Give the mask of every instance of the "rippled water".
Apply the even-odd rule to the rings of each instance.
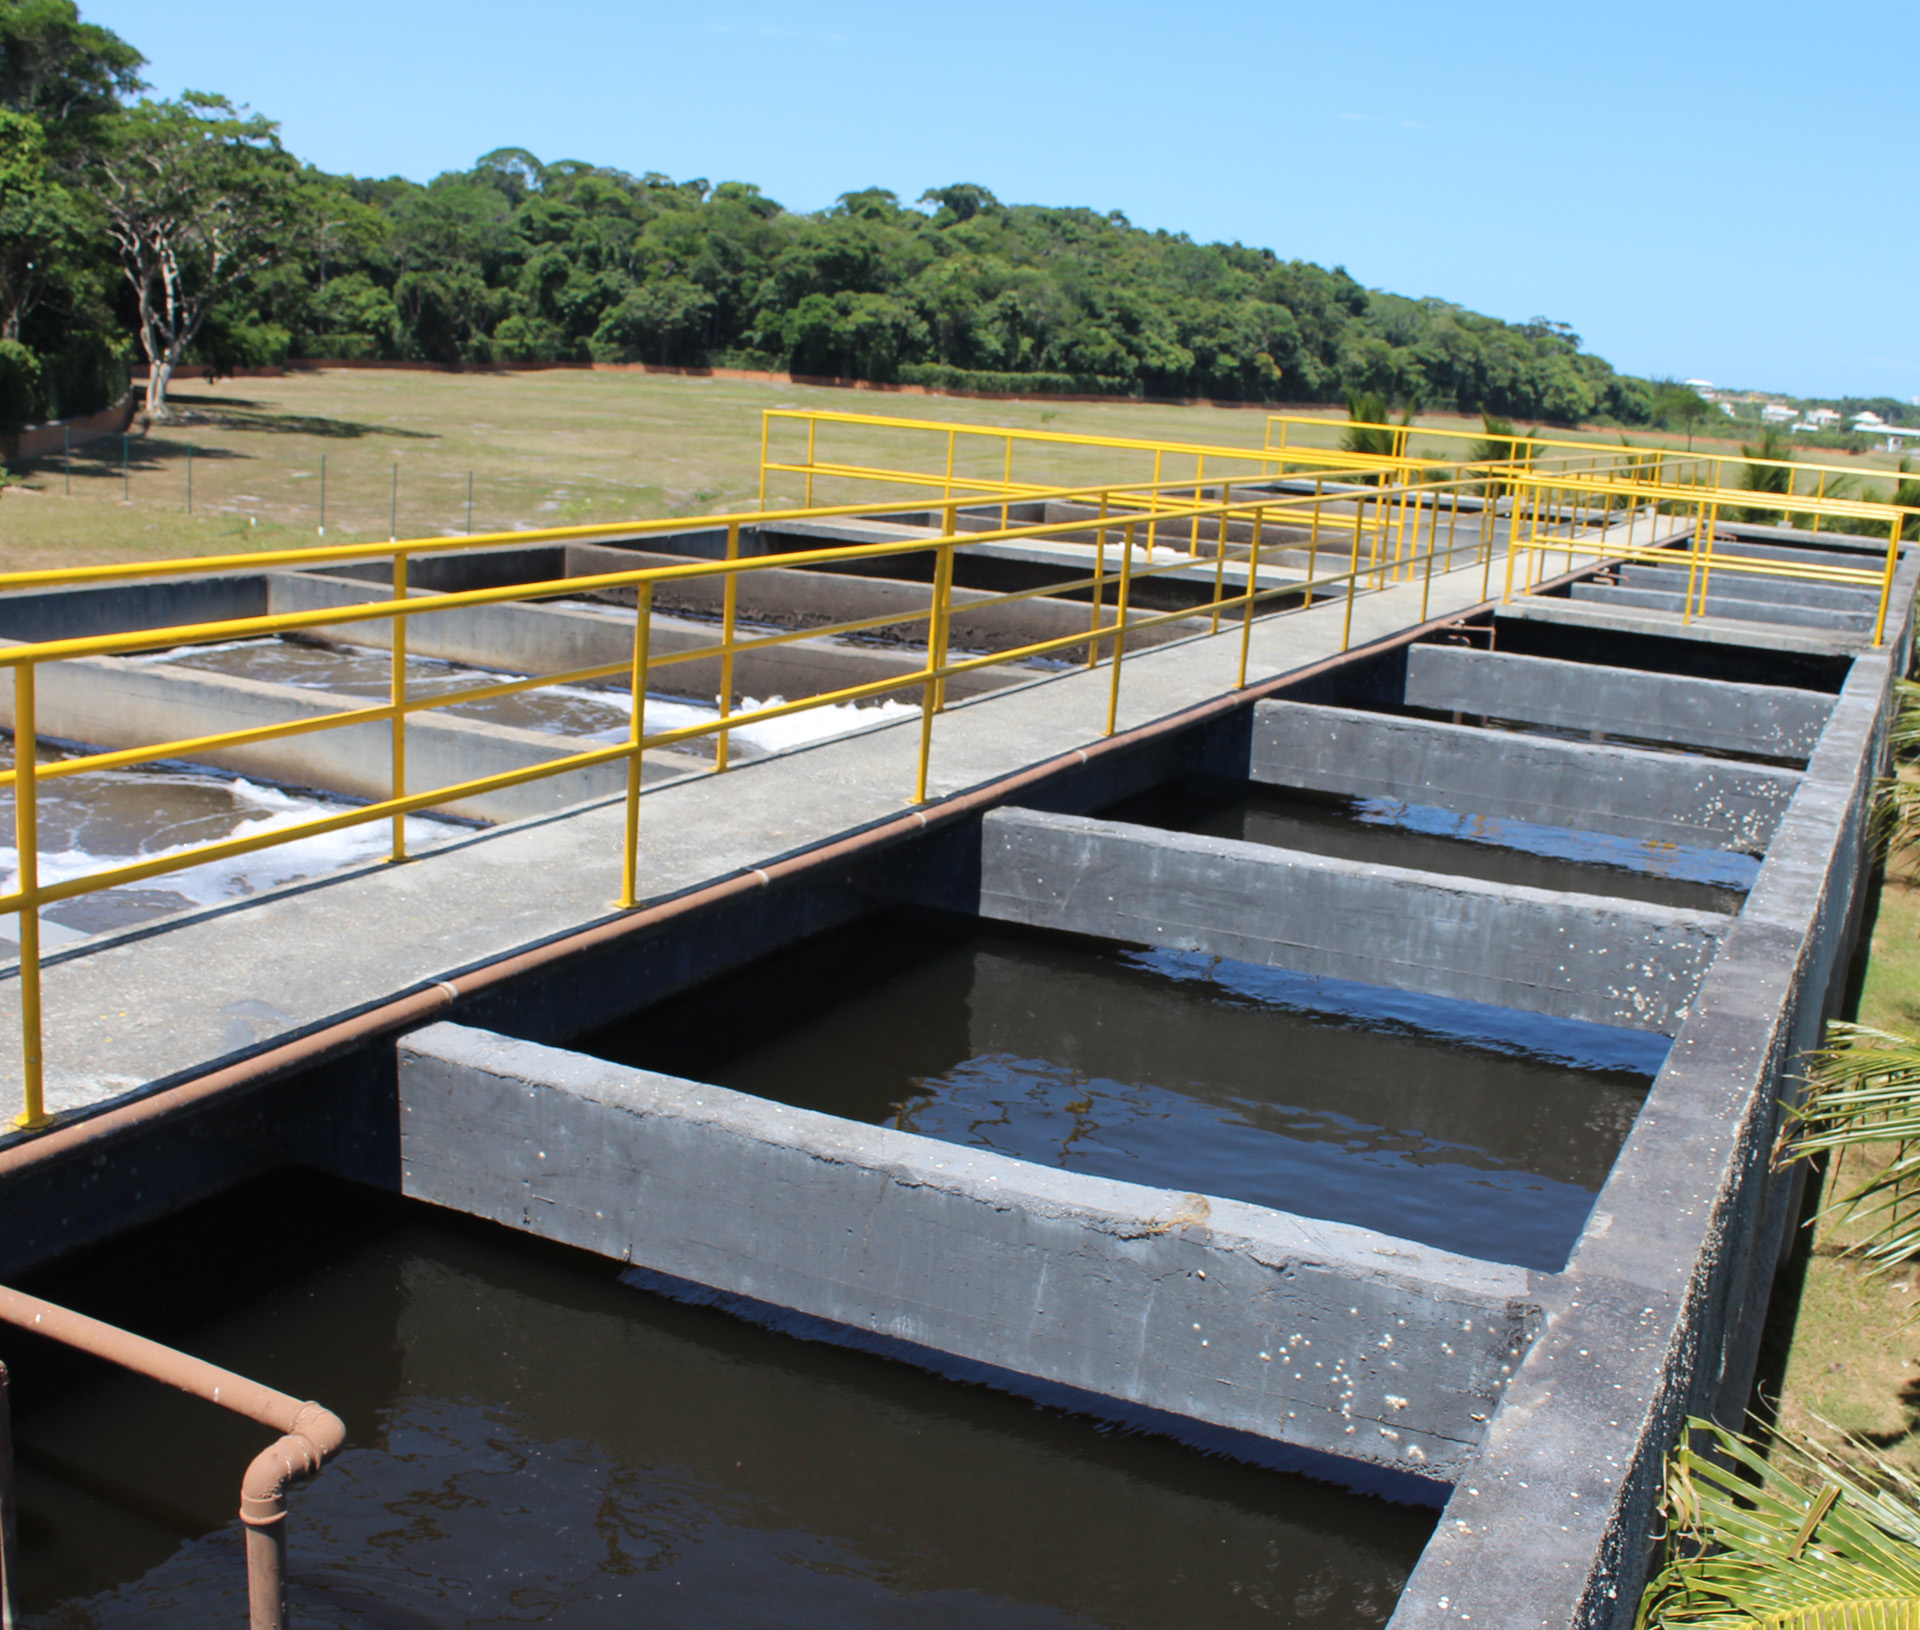
[[[349,803],[253,783],[243,778],[177,767],[140,767],[41,781],[37,796],[39,873],[42,883],[60,881],[226,839],[258,834],[346,811]],[[388,851],[390,826],[371,822],[50,905],[41,913],[46,924],[84,934],[124,927],[194,906],[214,905],[381,857]],[[0,789],[0,889],[18,887],[14,797],[11,788]],[[408,819],[408,846],[416,853],[458,834],[461,828],[427,818]],[[0,916],[0,936],[18,942],[17,915]],[[0,738],[0,769],[13,767],[13,743]],[[38,760],[54,763],[72,755],[43,745]]]
[[[301,1627],[625,1626],[1060,1630],[1358,1626],[1385,1623],[1433,1516],[1125,1433],[866,1355],[800,1341],[621,1285],[612,1264],[398,1202],[293,1177],[114,1247],[105,1276],[71,1272],[34,1287],[336,1410],[350,1429],[345,1453],[289,1502],[293,1612]],[[202,1404],[0,1331],[0,1354],[14,1365],[27,1619],[33,1630],[193,1630],[245,1623],[244,1575],[233,1513],[242,1468],[270,1435]],[[250,1224],[263,1204],[283,1220],[269,1247]]]
[[[986,929],[958,936],[890,918],[824,938],[578,1043],[585,1051],[797,1105],[1090,1174],[1246,1201],[1363,1226],[1478,1257],[1554,1271],[1562,1267],[1667,1048],[1665,1038],[1295,974],[1189,953],[1135,950]]]
[[[1199,779],[1158,790],[1104,812],[1105,818],[1342,858],[1527,886],[1726,912],[1738,911],[1758,872],[1759,860],[1750,855],[1619,837],[1381,798],[1354,798],[1294,791],[1252,783]]]
[[[391,691],[392,654],[370,647],[275,638],[181,648],[140,659],[359,697],[386,699]],[[547,686],[532,691],[468,703],[450,702],[444,711],[497,724],[595,740],[625,740],[631,726],[630,698],[618,689],[577,686]],[[884,722],[919,716],[919,707],[886,700],[868,705],[838,704],[734,729],[731,750],[743,757],[786,751]],[[409,656],[405,666],[411,696],[444,695],[527,676],[479,669],[438,659]],[[682,728],[718,719],[718,706],[672,696],[649,695],[646,723],[649,732]],[[741,697],[736,713],[779,704],[784,699]],[[713,752],[711,739],[695,737],[675,749],[694,754]]]

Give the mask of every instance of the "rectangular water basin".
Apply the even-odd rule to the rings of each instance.
[[[284,1173],[37,1278],[31,1289],[334,1409],[349,1429],[342,1454],[289,1500],[290,1595],[302,1625],[820,1626],[820,1630],[1162,1630],[1383,1625],[1432,1527],[1434,1515],[1137,1435],[862,1353],[789,1336],[623,1284],[619,1264],[319,1178]],[[222,1411],[11,1330],[0,1330],[16,1414],[25,1612],[33,1623],[189,1630],[246,1622],[245,1583],[235,1506],[242,1469],[272,1434]]]
[[[914,914],[879,917],[800,946],[573,1044],[581,1051],[790,1104],[1093,1175],[1229,1198],[1370,1228],[1487,1260],[1558,1271],[1585,1221],[1666,1049],[1665,1038],[1176,952],[1018,931]]]
[[[1759,869],[1757,857],[1456,811],[1381,797],[1351,797],[1224,779],[1196,778],[1166,786],[1102,812],[1103,818],[1340,858],[1556,891],[1599,895],[1683,908],[1737,913]]]

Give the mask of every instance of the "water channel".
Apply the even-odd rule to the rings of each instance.
[[[876,918],[793,949],[575,1044],[586,1052],[812,1109],[1090,1174],[1240,1200],[1367,1227],[1473,1256],[1552,1271],[1562,1268],[1666,1050],[1666,1038],[1175,952],[906,915]]]
[[[285,1173],[39,1277],[28,1287],[336,1409],[350,1430],[342,1456],[291,1500],[294,1620],[315,1627],[657,1626],[857,1630],[1170,1630],[1384,1624],[1434,1516],[1122,1431],[875,1357],[779,1334],[623,1285],[616,1264],[324,1179]],[[244,1577],[233,1513],[242,1468],[268,1435],[216,1409],[7,1331],[20,1467],[23,1604],[29,1630],[194,1630],[245,1623]]]

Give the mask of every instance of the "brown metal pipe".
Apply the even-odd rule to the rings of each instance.
[[[0,1364],[0,1630],[15,1630],[16,1621],[14,1595],[17,1579],[17,1518],[14,1492],[8,1373],[4,1364]]]
[[[0,1287],[0,1321],[30,1330],[268,1426],[284,1434],[251,1462],[243,1482],[240,1515],[245,1526],[251,1630],[285,1630],[285,1494],[290,1483],[315,1474],[344,1444],[345,1425],[330,1411],[108,1324],[5,1287]]]

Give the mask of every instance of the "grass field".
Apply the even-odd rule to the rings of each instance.
[[[462,534],[479,531],[701,514],[753,506],[757,498],[762,410],[782,406],[1259,449],[1266,433],[1261,411],[1126,402],[1054,403],[973,400],[638,374],[560,370],[492,375],[347,369],[207,385],[187,379],[171,398],[178,417],[142,436],[103,438],[75,452],[69,471],[58,456],[29,465],[0,496],[0,570],[302,546],[318,540],[324,476],[327,542]],[[1042,483],[1151,478],[1154,460],[1145,454],[1021,448],[1014,475]],[[820,457],[943,469],[947,437],[837,428],[820,434]],[[997,476],[1005,470],[1003,442],[961,435],[957,443],[956,472]],[[1424,415],[1415,429],[1480,432],[1478,417]],[[818,483],[816,502],[871,498],[878,488]],[[774,439],[775,457],[799,458],[805,433],[785,425]],[[1460,444],[1415,435],[1414,451],[1457,458]],[[1289,437],[1295,444],[1332,446],[1339,430],[1320,426]],[[793,477],[776,479],[770,498],[797,504],[802,485]],[[1737,453],[1737,444],[1695,437],[1695,449]],[[1192,465],[1168,459],[1164,475],[1187,475]],[[1617,445],[1614,433],[1590,432],[1582,438]],[[1850,462],[1864,471],[1887,463],[1870,457]]]
[[[1829,1216],[1814,1225],[1796,1316],[1769,1333],[1777,1348],[1785,1346],[1779,1417],[1785,1425],[1830,1441],[1829,1425],[1861,1437],[1914,1476],[1920,1470],[1920,1262],[1894,1275],[1871,1276],[1845,1250],[1859,1231]],[[1920,1033],[1920,873],[1908,866],[1889,871],[1880,890],[1857,1017],[1862,1024]],[[1827,1174],[1823,1199],[1828,1203],[1857,1185],[1891,1150],[1856,1154]]]

